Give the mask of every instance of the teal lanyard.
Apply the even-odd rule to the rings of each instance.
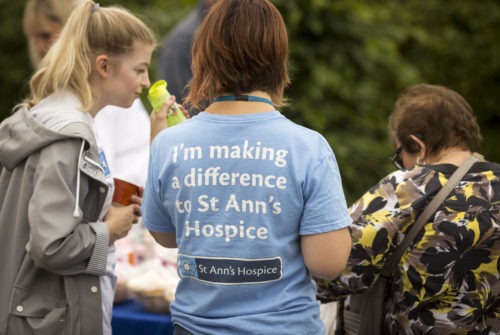
[[[255,96],[245,95],[231,95],[227,96],[221,96],[214,99],[213,102],[230,101],[246,101],[261,102],[269,104],[273,106],[273,104],[271,100],[264,98]]]

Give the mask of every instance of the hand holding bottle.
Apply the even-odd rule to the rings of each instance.
[[[158,112],[166,101],[170,98],[170,94],[167,90],[167,82],[164,80],[159,80],[153,84],[150,88],[147,96],[155,112]],[[167,120],[168,126],[174,126],[186,120],[184,113],[181,108],[178,104],[174,102],[174,103],[168,111],[167,116]]]

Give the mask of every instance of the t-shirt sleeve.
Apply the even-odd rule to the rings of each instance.
[[[160,232],[173,232],[176,230],[171,218],[161,199],[163,198],[162,193],[162,187],[158,173],[161,163],[157,154],[158,150],[154,150],[156,146],[153,145],[149,162],[148,175],[142,203],[142,215],[145,227],[151,231]]]
[[[342,184],[340,173],[333,151],[329,149],[326,154],[318,163],[314,169],[307,174],[304,185],[304,211],[300,228],[300,235],[306,235],[322,233],[330,231],[339,230],[350,225],[352,221],[349,215]]]

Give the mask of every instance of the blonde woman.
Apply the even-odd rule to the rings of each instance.
[[[109,167],[115,176],[143,186],[146,181],[150,139],[150,121],[148,113],[140,99],[136,99],[130,108],[122,108],[110,105],[103,108],[95,117],[95,128],[99,145],[106,154]],[[83,1],[79,0],[27,0],[25,7],[23,21],[24,32],[28,42],[31,63],[34,68],[39,68],[42,59],[56,40],[74,8]]]
[[[14,114],[0,123],[0,249],[5,256],[0,259],[0,334],[49,335],[57,334],[90,335],[111,334],[110,323],[115,279],[112,271],[114,242],[125,235],[140,216],[141,196],[133,197],[131,205],[123,207],[110,206],[113,189],[112,176],[105,163],[105,154],[98,149],[93,129],[93,118],[106,104],[129,108],[143,89],[149,86],[148,68],[156,39],[149,28],[135,16],[123,8],[115,7],[102,8],[91,0],[85,0],[74,9],[57,40],[42,60],[40,68],[30,80],[31,95],[15,109]]]

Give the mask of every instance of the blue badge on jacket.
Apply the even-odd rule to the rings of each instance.
[[[111,171],[107,162],[105,153],[104,152],[102,149],[99,149],[99,163],[102,168],[103,168],[105,177],[111,176],[110,175]]]

